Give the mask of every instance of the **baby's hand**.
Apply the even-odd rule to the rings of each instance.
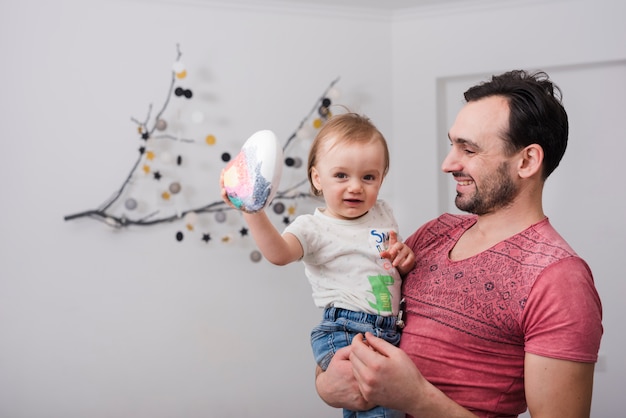
[[[263,212],[263,210],[252,212],[247,211],[245,208],[239,208],[233,204],[233,203],[228,196],[228,195],[224,186],[224,174],[225,170],[224,168],[221,172],[220,177],[220,191],[222,200],[230,207],[234,209],[239,210],[245,213],[252,214]]]
[[[388,249],[380,253],[381,256],[391,261],[393,266],[397,268],[401,275],[404,276],[415,266],[415,254],[407,245],[397,240],[397,233],[391,230]]]
[[[220,188],[221,196],[223,200],[226,204],[232,208],[237,209],[234,205],[230,200],[225,189],[224,184],[224,170],[223,168],[220,174]]]

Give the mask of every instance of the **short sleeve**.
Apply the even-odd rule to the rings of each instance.
[[[522,316],[522,326],[525,337],[525,351],[536,355],[564,360],[593,363],[597,361],[600,342],[603,332],[601,302],[593,281],[593,276],[587,264],[579,257],[573,256],[561,260],[547,267],[536,280],[527,299]]]

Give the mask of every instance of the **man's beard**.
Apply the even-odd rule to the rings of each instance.
[[[457,208],[463,211],[478,215],[484,215],[506,206],[512,202],[518,193],[518,189],[509,176],[509,163],[503,162],[498,168],[494,175],[485,178],[480,190],[477,187],[473,195],[463,195],[458,192],[455,201]]]

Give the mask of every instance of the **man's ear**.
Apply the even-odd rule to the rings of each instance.
[[[530,144],[521,151],[518,169],[519,176],[523,178],[528,178],[538,173],[541,174],[543,163],[544,154],[543,149],[539,144]]]

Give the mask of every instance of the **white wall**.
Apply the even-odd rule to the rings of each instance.
[[[190,417],[308,417],[335,416],[339,413],[319,400],[314,388],[314,363],[309,344],[309,330],[322,317],[311,301],[310,289],[300,264],[282,268],[249,261],[250,237],[225,245],[220,242],[221,232],[211,216],[201,216],[204,228],[216,233],[208,245],[189,232],[181,243],[173,239],[182,222],[117,231],[99,222],[82,219],[64,223],[63,216],[96,207],[120,187],[136,158],[140,143],[131,116],[143,120],[151,102],[157,107],[164,101],[179,42],[198,101],[218,142],[206,163],[207,189],[194,191],[209,201],[218,200],[217,187],[222,150],[236,152],[247,137],[257,129],[271,129],[286,140],[332,80],[340,76],[341,101],[371,116],[383,131],[391,131],[391,33],[389,20],[371,17],[333,17],[324,12],[264,11],[241,7],[211,7],[202,3],[93,0],[1,0],[0,5],[0,73],[3,85],[0,103],[3,138],[0,172],[4,187],[0,234],[0,416],[9,418]]]
[[[621,19],[626,15],[626,4],[619,1],[533,1],[512,3],[474,11],[465,10],[433,11],[420,17],[408,17],[394,22],[394,114],[395,166],[410,167],[413,183],[395,181],[394,197],[400,224],[415,227],[443,210],[454,210],[452,193],[447,190],[448,177],[439,172],[439,165],[448,149],[447,130],[462,102],[462,91],[488,75],[516,68],[545,69],[563,89],[565,105],[570,117],[570,143],[563,161],[546,184],[545,211],[555,226],[591,266],[604,307],[604,334],[595,379],[592,417],[622,417],[621,395],[625,383],[626,365],[622,354],[626,348],[623,320],[626,310],[621,300],[626,291],[618,260],[626,245],[626,198],[620,187],[622,157],[626,151],[626,136],[621,128],[621,121],[626,112],[626,27]],[[404,151],[412,143],[420,144],[414,153]],[[415,161],[417,153],[425,156],[438,155],[437,160],[421,158]]]
[[[392,171],[384,193],[394,200],[404,236],[442,209],[439,144],[446,137],[436,112],[442,81],[520,67],[549,67],[626,59],[623,3],[616,0],[520,1],[517,7],[481,7],[476,11],[441,8],[393,16],[337,13],[335,9],[259,9],[197,2],[162,2],[107,0],[1,0],[0,5],[0,75],[4,81],[0,110],[4,139],[0,168],[4,189],[0,236],[0,417],[166,417],[339,416],[339,412],[324,405],[315,394],[308,333],[321,314],[311,303],[309,289],[299,264],[281,268],[247,260],[253,245],[243,238],[225,246],[217,238],[206,244],[189,232],[180,244],[173,238],[181,222],[118,231],[91,220],[62,221],[64,215],[97,206],[119,187],[136,157],[138,139],[131,117],[144,119],[148,105],[162,103],[176,46],[180,43],[190,80],[202,94],[209,127],[218,135],[215,152],[235,151],[255,129],[274,129],[281,139],[290,135],[331,80],[340,75],[341,101],[371,116],[392,143]],[[615,260],[593,259],[589,263],[607,272],[596,279],[605,303],[606,338],[602,348],[607,370],[596,375],[594,417],[615,417],[624,373],[618,319],[625,315],[615,295],[625,294]],[[221,164],[212,159],[206,166],[206,199],[217,199],[215,184]],[[602,171],[620,209],[623,205],[617,166]],[[614,230],[603,230],[602,242],[623,245],[624,222],[616,219]],[[569,207],[581,220],[592,217],[572,200]],[[202,226],[220,232],[211,217],[203,217]],[[575,224],[568,233],[578,240]]]

